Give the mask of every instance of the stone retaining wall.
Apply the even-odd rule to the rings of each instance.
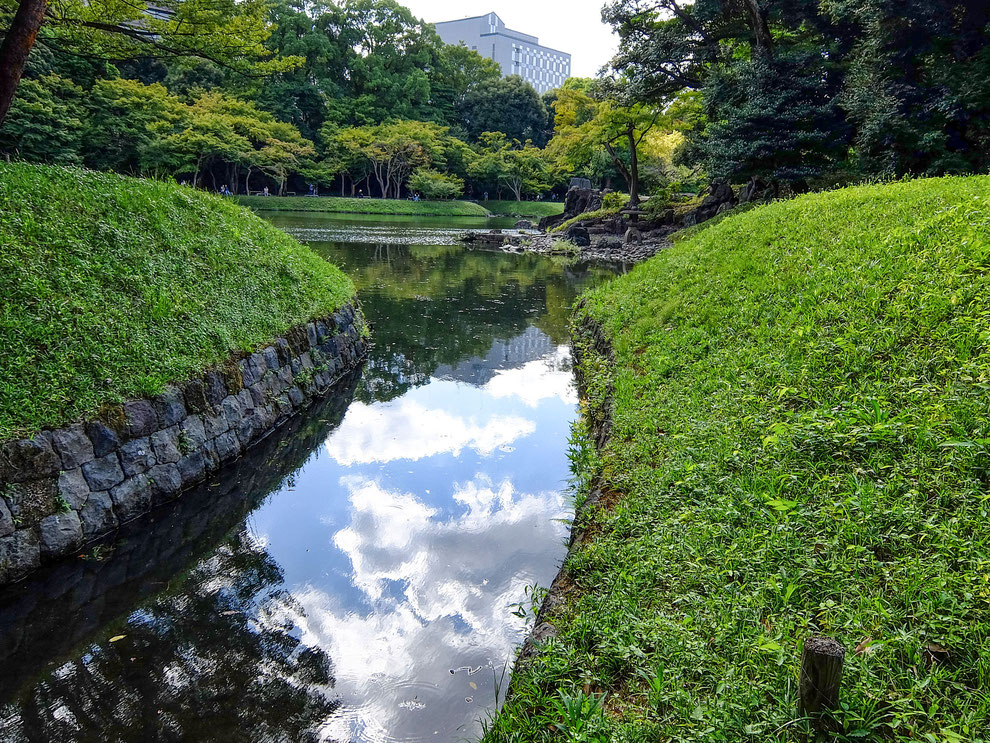
[[[43,564],[74,554],[85,544],[116,530],[120,525],[177,496],[234,459],[328,389],[363,358],[367,349],[364,320],[354,301],[328,317],[299,326],[257,352],[234,359],[151,399],[135,400],[105,409],[98,419],[39,434],[33,438],[6,442],[0,448],[0,584],[15,581]]]
[[[47,669],[59,667],[79,657],[78,649],[102,642],[117,633],[108,630],[141,606],[182,583],[198,564],[215,554],[220,545],[238,541],[238,535],[249,531],[244,519],[274,492],[280,490],[285,479],[305,463],[339,425],[353,399],[361,371],[355,370],[336,383],[329,393],[314,400],[304,413],[293,417],[271,435],[254,445],[248,453],[173,501],[156,510],[152,518],[134,520],[115,533],[112,548],[89,554],[89,559],[62,560],[32,573],[23,581],[0,588],[0,707],[18,700],[38,699],[31,691]],[[0,715],[0,741],[14,732]],[[103,688],[66,686],[99,693]]]

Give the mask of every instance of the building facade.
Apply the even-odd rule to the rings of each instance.
[[[505,76],[518,75],[531,84],[541,94],[560,87],[571,74],[571,54],[541,46],[537,37],[508,29],[495,12],[485,15],[434,24],[443,42],[454,45],[463,44],[499,64]]]

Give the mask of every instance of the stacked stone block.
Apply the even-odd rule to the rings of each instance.
[[[180,494],[236,458],[331,387],[358,364],[367,351],[363,317],[352,303],[332,315],[296,328],[267,347],[170,388],[154,398],[129,401],[94,420],[44,432],[32,438],[10,441],[0,446],[0,585],[17,580],[46,562],[76,553],[81,547]]]

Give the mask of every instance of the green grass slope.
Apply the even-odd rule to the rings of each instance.
[[[317,315],[330,313],[351,298],[354,290],[349,278],[288,236],[235,204],[173,185],[71,169],[0,163],[0,416],[0,440],[55,426],[95,413],[102,404],[160,391],[168,382],[180,380],[240,349],[248,350]]]
[[[588,510],[588,540],[567,560],[569,598],[550,615],[561,631],[538,660],[516,674],[513,697],[489,730],[488,740],[727,741],[802,741],[808,723],[796,717],[799,654],[804,639],[818,632],[838,639],[847,649],[837,741],[990,741],[990,202],[990,177],[918,181],[805,196],[725,219],[588,296],[584,309],[612,344],[615,364],[591,349],[587,334],[580,335],[590,418],[610,410],[613,426],[608,444],[597,454],[579,433],[573,455],[585,492],[593,477],[604,490],[602,505]]]
[[[311,212],[350,214],[397,215],[420,216],[446,216],[487,217],[486,209],[477,204],[464,201],[424,201],[414,202],[410,200],[333,197],[288,197],[240,196],[235,199],[242,205],[259,210]]]
[[[510,217],[517,215],[521,218],[540,218],[562,214],[564,210],[564,204],[560,202],[499,200],[491,200],[481,203],[492,215]]]

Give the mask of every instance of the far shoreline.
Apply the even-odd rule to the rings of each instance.
[[[502,217],[525,219],[534,219],[560,214],[565,210],[563,202],[497,200],[485,202],[461,201],[413,201],[406,199],[359,198],[332,196],[234,196],[235,202],[254,210],[289,212],[376,215],[386,216],[473,217],[479,218]]]

